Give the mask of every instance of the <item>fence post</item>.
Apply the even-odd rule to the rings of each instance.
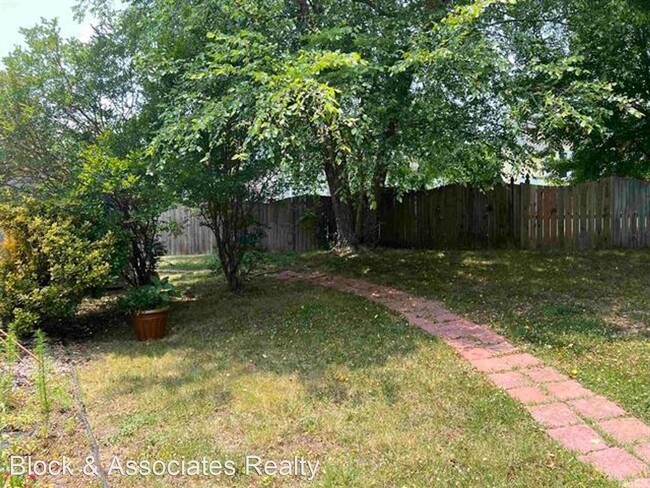
[[[509,191],[510,189],[509,213],[509,230],[508,234],[512,246],[512,242],[514,239],[514,207],[515,201],[514,180],[514,176],[511,176],[510,181],[510,186]]]
[[[520,185],[520,190],[521,194],[520,201],[520,248],[526,249],[530,246],[529,237],[529,227],[530,221],[529,216],[530,208],[529,210],[530,200],[530,180],[527,174],[525,182]]]

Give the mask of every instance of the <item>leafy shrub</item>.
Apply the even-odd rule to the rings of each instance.
[[[111,262],[114,239],[110,232],[100,239],[92,236],[90,224],[77,224],[69,217],[53,215],[31,200],[25,200],[22,206],[0,205],[0,229],[4,234],[4,239],[0,246],[0,320],[12,325],[20,335],[34,330],[38,326],[53,326],[58,322],[73,315],[83,298],[91,292],[106,285],[113,276]]]
[[[151,284],[138,287],[130,287],[122,300],[122,306],[131,312],[135,312],[158,309],[167,307],[172,297],[179,296],[176,287],[170,282],[168,278],[161,279],[154,275],[151,279]]]
[[[245,279],[248,276],[256,269],[263,265],[267,260],[268,255],[263,249],[260,244],[264,234],[262,229],[258,225],[254,225],[242,233],[238,241],[238,246],[239,254],[236,269],[236,273],[239,280]],[[209,259],[208,266],[210,271],[218,275],[228,275],[224,269],[223,265],[223,261],[218,254],[213,256]]]

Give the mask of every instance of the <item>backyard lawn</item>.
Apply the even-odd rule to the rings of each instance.
[[[519,344],[526,346],[543,360],[577,379],[590,388],[620,403],[626,410],[648,422],[650,418],[650,251],[601,251],[576,254],[511,251],[474,252],[470,251],[422,251],[381,249],[343,256],[323,252],[296,257],[293,268],[314,269],[356,277],[402,289],[414,294],[442,300],[452,310],[502,333]]]
[[[206,272],[193,270],[171,274],[178,286],[187,287],[196,301],[174,304],[169,337],[154,343],[136,343],[127,324],[88,342],[69,346],[76,361],[89,416],[104,458],[193,459],[208,455],[216,459],[235,459],[241,471],[245,454],[270,459],[291,459],[295,454],[321,463],[314,486],[615,486],[549,439],[520,405],[490,384],[439,340],[409,325],[387,309],[354,296],[305,284],[283,283],[261,276],[238,296],[226,291],[221,280]],[[306,479],[249,477],[239,473],[233,478],[202,479],[172,478],[120,478],[116,486],[245,486],[306,485]],[[87,448],[82,431],[51,440],[46,452],[84,452]],[[184,264],[176,260],[174,269]]]
[[[278,269],[316,270],[356,277],[402,289],[414,294],[443,301],[452,310],[502,333],[519,344],[527,347],[546,362],[574,377],[590,388],[618,402],[634,415],[650,422],[650,251],[585,251],[578,254],[512,251],[428,251],[377,249],[342,256],[327,252],[276,255],[271,260],[272,266]],[[169,269],[205,269],[207,256],[167,257],[164,265]]]
[[[0,71],[0,488],[277,487],[650,488],[650,11],[643,0],[470,0],[462,2],[423,0],[79,0],[46,12],[0,0],[0,12],[14,20],[3,25]]]
[[[208,270],[211,257],[165,257],[159,269],[185,291],[183,301],[173,304],[168,338],[152,343],[136,343],[126,316],[112,312],[111,298],[87,304],[78,324],[71,324],[70,337],[77,326],[80,336],[55,350],[58,357],[70,357],[75,362],[88,415],[106,465],[114,457],[143,460],[210,459],[235,460],[237,472],[234,477],[112,477],[115,486],[261,486],[292,485],[345,486],[616,486],[550,439],[520,404],[493,386],[440,340],[410,325],[390,310],[356,296],[300,282],[282,282],[269,275],[281,269],[314,270],[359,277],[444,301],[449,308],[498,330],[546,361],[624,406],[631,414],[650,420],[649,265],[648,252],[594,252],[577,255],[501,251],[487,252],[373,250],[343,256],[324,252],[272,255],[244,290],[237,294],[227,291],[223,280]],[[50,458],[66,453],[81,466],[91,449],[76,413],[64,367],[52,383],[49,430],[17,440],[14,449]],[[245,475],[244,460],[248,454],[275,461],[299,456],[321,463],[314,480]],[[21,432],[38,418],[38,405],[26,401],[13,417],[3,417],[3,430]],[[64,486],[90,486],[85,477]]]

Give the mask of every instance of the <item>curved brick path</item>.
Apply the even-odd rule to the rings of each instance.
[[[356,294],[381,304],[404,315],[409,322],[442,339],[480,371],[486,374],[495,385],[523,404],[533,417],[544,426],[548,435],[570,450],[577,452],[583,462],[591,464],[613,479],[625,480],[630,488],[650,488],[650,427],[627,413],[615,403],[595,393],[551,367],[543,365],[538,358],[522,351],[499,334],[450,312],[440,302],[408,295],[402,291],[358,280],[316,273],[283,272],[276,276],[280,279],[306,281]]]

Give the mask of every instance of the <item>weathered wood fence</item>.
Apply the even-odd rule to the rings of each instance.
[[[384,195],[380,207],[379,244],[392,247],[469,249],[480,248],[566,249],[629,248],[650,247],[650,182],[612,177],[599,181],[570,186],[502,185],[486,191],[462,185],[453,185],[406,194],[400,198],[389,192]],[[308,250],[324,246],[333,232],[331,205],[327,197],[295,198],[257,206],[254,213],[266,234],[261,244],[271,250]],[[170,254],[195,254],[212,252],[214,244],[211,232],[200,224],[199,218],[186,209],[178,209],[167,213],[163,218],[171,218],[185,224],[186,228],[181,236],[162,235]]]
[[[263,233],[260,245],[268,250],[275,251],[293,250],[298,251],[311,250],[326,246],[330,234],[334,232],[332,225],[331,206],[328,197],[301,197],[287,199],[266,204],[255,204],[253,214]],[[166,232],[161,233],[161,239],[170,255],[208,254],[214,252],[216,243],[212,231],[202,224],[202,220],[196,211],[182,206],[165,212],[161,218],[161,222],[174,221],[183,227],[181,234]]]
[[[585,249],[618,247],[635,248],[650,246],[650,182],[614,177],[570,186],[502,185],[486,191],[460,185],[454,185],[404,195],[401,200],[390,194],[385,195],[381,208],[380,241],[383,245],[418,248],[484,248],[517,247],[527,249]]]
[[[430,190],[409,193],[399,197],[391,193],[385,193],[380,206],[380,243],[384,246],[418,248],[447,248],[458,249],[492,247],[504,247],[508,245],[516,245],[519,224],[518,215],[513,215],[513,210],[517,206],[520,197],[512,186],[500,186],[488,191],[461,185],[450,185]]]
[[[650,182],[623,178],[612,177],[603,180],[565,187],[549,187],[531,186],[530,191],[523,193],[521,241],[522,247],[531,248],[587,249],[594,248],[641,248],[650,246]]]

